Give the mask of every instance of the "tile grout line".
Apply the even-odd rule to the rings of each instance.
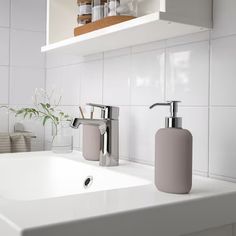
[[[104,69],[105,65],[105,58],[104,53],[103,51],[102,58],[102,105],[104,102],[104,75],[105,67]]]
[[[8,66],[8,108],[10,105],[10,94],[11,88],[10,90],[11,84],[11,32],[12,20],[11,22],[12,14],[12,0],[9,0],[9,43],[8,41],[9,45],[8,52],[9,53]],[[10,131],[10,114],[8,110],[8,134]]]
[[[167,97],[167,49],[166,45],[167,47],[166,43],[167,45],[167,40],[165,40],[164,56],[164,94],[163,92],[164,97],[164,101],[166,101]]]
[[[47,54],[44,54],[44,90],[47,91],[47,66],[46,68],[47,62]],[[43,126],[43,138],[44,136],[43,145],[43,150],[47,149],[46,148],[46,128],[47,127]],[[46,38],[45,36],[45,40],[46,42]]]
[[[236,178],[235,177],[231,177],[224,175],[221,174],[217,174],[212,172],[211,174],[210,172],[209,178],[222,180],[225,181],[229,182],[236,183]]]
[[[211,69],[212,53],[211,37],[211,33],[210,31],[209,38],[209,46],[208,53],[209,59],[208,57],[209,62],[208,69],[209,67],[208,76],[208,147],[207,145],[208,149],[208,168],[207,166],[208,172],[208,177],[210,177],[210,131],[211,133],[210,129],[211,121],[210,123],[211,116],[210,112],[211,98]]]
[[[131,106],[132,100],[132,91],[131,86],[133,78],[133,54],[132,47],[130,47],[129,55],[130,55],[129,61],[130,65],[129,72],[129,91],[128,114],[128,125],[129,123],[128,132],[128,156],[128,160],[130,160],[132,159],[131,145],[132,141],[131,140],[131,114],[132,104]]]
[[[82,138],[81,140],[82,134],[81,135],[82,130],[81,132],[82,129],[79,129],[78,132],[79,141],[77,145],[79,146],[75,146],[74,139],[74,133],[73,136],[73,147],[72,147],[74,151],[76,148],[79,149],[81,152],[82,150]],[[81,73],[83,74],[83,76],[80,76],[79,79],[79,99],[78,103],[79,101],[79,106],[81,105],[82,95],[81,96],[82,92],[82,81],[84,78],[84,74],[85,73]],[[83,62],[82,70],[82,72],[84,72],[83,71],[85,67]],[[75,105],[75,106],[78,110],[79,112],[79,107]],[[82,65],[82,63],[80,64],[81,65]],[[81,66],[80,68],[81,71]]]
[[[231,38],[236,36],[236,33],[231,33],[233,34],[228,34],[215,37],[212,37],[211,40],[213,41],[227,38]]]

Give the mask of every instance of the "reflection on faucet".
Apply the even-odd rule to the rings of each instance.
[[[71,127],[74,128],[79,128],[80,125],[91,125],[98,126],[101,134],[100,157],[100,165],[103,166],[118,166],[119,164],[119,119],[118,121],[119,113],[119,108],[117,107],[94,104],[89,103],[91,104],[86,104],[93,107],[97,107],[101,109],[101,119],[93,119],[75,118],[72,122]]]

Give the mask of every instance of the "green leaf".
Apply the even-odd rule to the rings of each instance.
[[[43,125],[44,127],[48,119],[50,119],[50,117],[49,116],[45,116],[43,120]]]
[[[24,120],[28,114],[27,110],[24,115]]]
[[[8,109],[12,112],[16,113],[18,111],[12,108]]]
[[[16,113],[16,115],[19,115],[25,112],[24,111],[22,108],[20,111],[19,109]]]

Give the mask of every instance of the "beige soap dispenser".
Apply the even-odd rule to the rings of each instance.
[[[187,130],[182,128],[182,117],[177,117],[178,105],[179,101],[171,101],[164,103],[158,103],[154,104],[149,108],[151,109],[156,106],[170,106],[170,117],[166,117],[165,122],[165,128],[158,130],[155,137],[155,184],[158,190],[169,193],[180,194],[185,194],[190,192],[192,185],[192,137],[191,133]]]

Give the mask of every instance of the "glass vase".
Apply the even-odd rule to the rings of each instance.
[[[71,122],[69,121],[63,121],[58,124],[59,125],[52,124],[52,151],[55,153],[71,153],[73,150],[73,140],[72,129],[70,126]]]

